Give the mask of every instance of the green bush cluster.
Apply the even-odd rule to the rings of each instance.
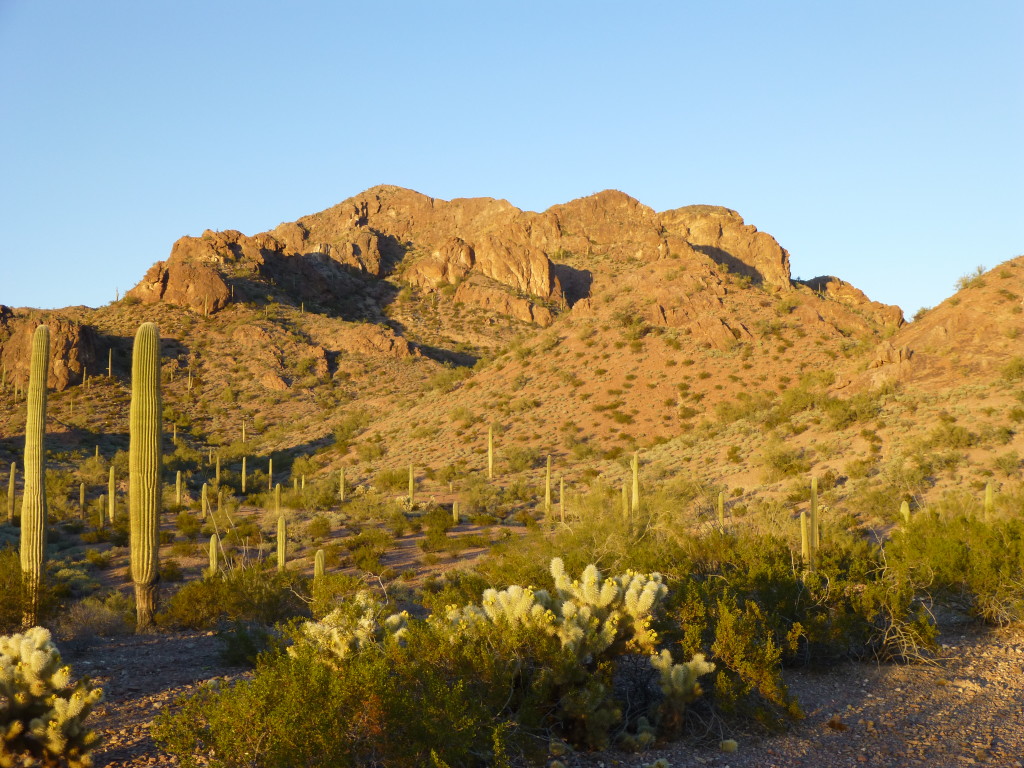
[[[204,764],[219,766],[265,765],[416,766],[435,764],[495,766],[514,754],[543,759],[552,736],[585,746],[605,746],[611,738],[630,735],[646,724],[677,728],[687,707],[702,693],[698,680],[714,668],[700,656],[683,663],[667,650],[658,651],[653,621],[668,591],[659,575],[631,573],[604,579],[593,565],[573,580],[556,559],[549,570],[550,591],[521,588],[490,589],[463,607],[449,606],[421,621],[396,612],[366,592],[360,592],[318,622],[308,622],[294,631],[290,649],[261,657],[253,679],[223,688],[206,688],[176,713],[161,717],[154,732],[159,742],[186,766]],[[633,671],[627,677],[615,673],[625,665]]]

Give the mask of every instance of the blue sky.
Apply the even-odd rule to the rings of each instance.
[[[405,186],[439,198],[492,196],[533,211],[608,188],[620,189],[658,210],[703,202],[733,208],[789,249],[794,277],[834,274],[910,314],[951,294],[958,276],[1024,253],[1024,3],[1014,2],[545,2],[143,2],[0,0],[0,303],[18,306],[102,305],[137,282],[151,263],[166,257],[175,238],[212,228],[254,233],[323,209],[380,182]]]

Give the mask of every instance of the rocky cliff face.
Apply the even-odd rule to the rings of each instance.
[[[85,373],[100,374],[101,343],[98,335],[90,326],[81,324],[52,312],[33,311],[23,315],[16,314],[8,308],[0,305],[0,364],[5,372],[6,380],[22,388],[27,387],[30,371],[32,338],[36,327],[44,323],[50,327],[50,359],[48,385],[50,389],[61,391],[73,384],[80,384]],[[102,365],[105,372],[106,361],[104,352]]]
[[[646,312],[652,323],[709,333],[720,345],[747,332],[725,320],[707,325],[720,301],[721,271],[741,276],[773,292],[791,288],[789,254],[770,236],[747,224],[734,210],[698,204],[659,213],[621,192],[608,190],[536,213],[519,210],[506,201],[487,198],[440,200],[398,187],[379,185],[328,209],[252,237],[230,230],[179,239],[167,261],[157,263],[128,295],[145,302],[168,302],[208,314],[217,312],[234,298],[245,300],[261,292],[252,281],[268,281],[298,301],[312,302],[348,317],[381,321],[387,297],[381,278],[429,292],[457,285],[457,302],[546,327],[563,311],[591,297],[594,279],[619,280],[622,271],[671,258],[683,260],[694,273],[681,297],[676,286],[650,285],[656,303]],[[878,304],[838,278],[824,277],[803,284],[836,303],[854,308],[882,324],[902,324],[900,309]],[[597,269],[598,263],[617,267]]]

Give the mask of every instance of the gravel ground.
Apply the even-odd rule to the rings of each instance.
[[[710,766],[721,768],[786,768],[793,766],[836,768],[862,765],[882,768],[916,766],[935,768],[976,765],[1024,768],[1024,627],[983,632],[973,631],[943,636],[940,657],[935,665],[885,666],[849,662],[824,672],[792,670],[785,676],[790,687],[807,716],[780,736],[728,733],[740,746],[734,754],[682,742],[636,755],[612,752],[573,755],[564,762],[573,768],[642,768],[663,757],[671,767]],[[161,752],[149,738],[149,725],[157,713],[206,680],[240,675],[243,670],[224,666],[218,656],[220,645],[213,633],[186,633],[108,639],[81,650],[64,652],[76,675],[87,675],[104,686],[107,697],[90,722],[104,737],[104,745],[95,755],[95,765],[122,768],[176,764],[177,760]]]

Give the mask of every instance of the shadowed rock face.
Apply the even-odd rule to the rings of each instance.
[[[0,361],[6,372],[6,379],[24,388],[28,384],[31,358],[32,338],[36,327],[44,323],[50,328],[50,361],[47,387],[61,392],[71,385],[81,383],[84,373],[96,374],[100,372],[101,343],[98,335],[93,328],[52,313],[34,311],[26,315],[16,315],[8,307],[0,306]],[[105,369],[105,351],[103,365]]]

